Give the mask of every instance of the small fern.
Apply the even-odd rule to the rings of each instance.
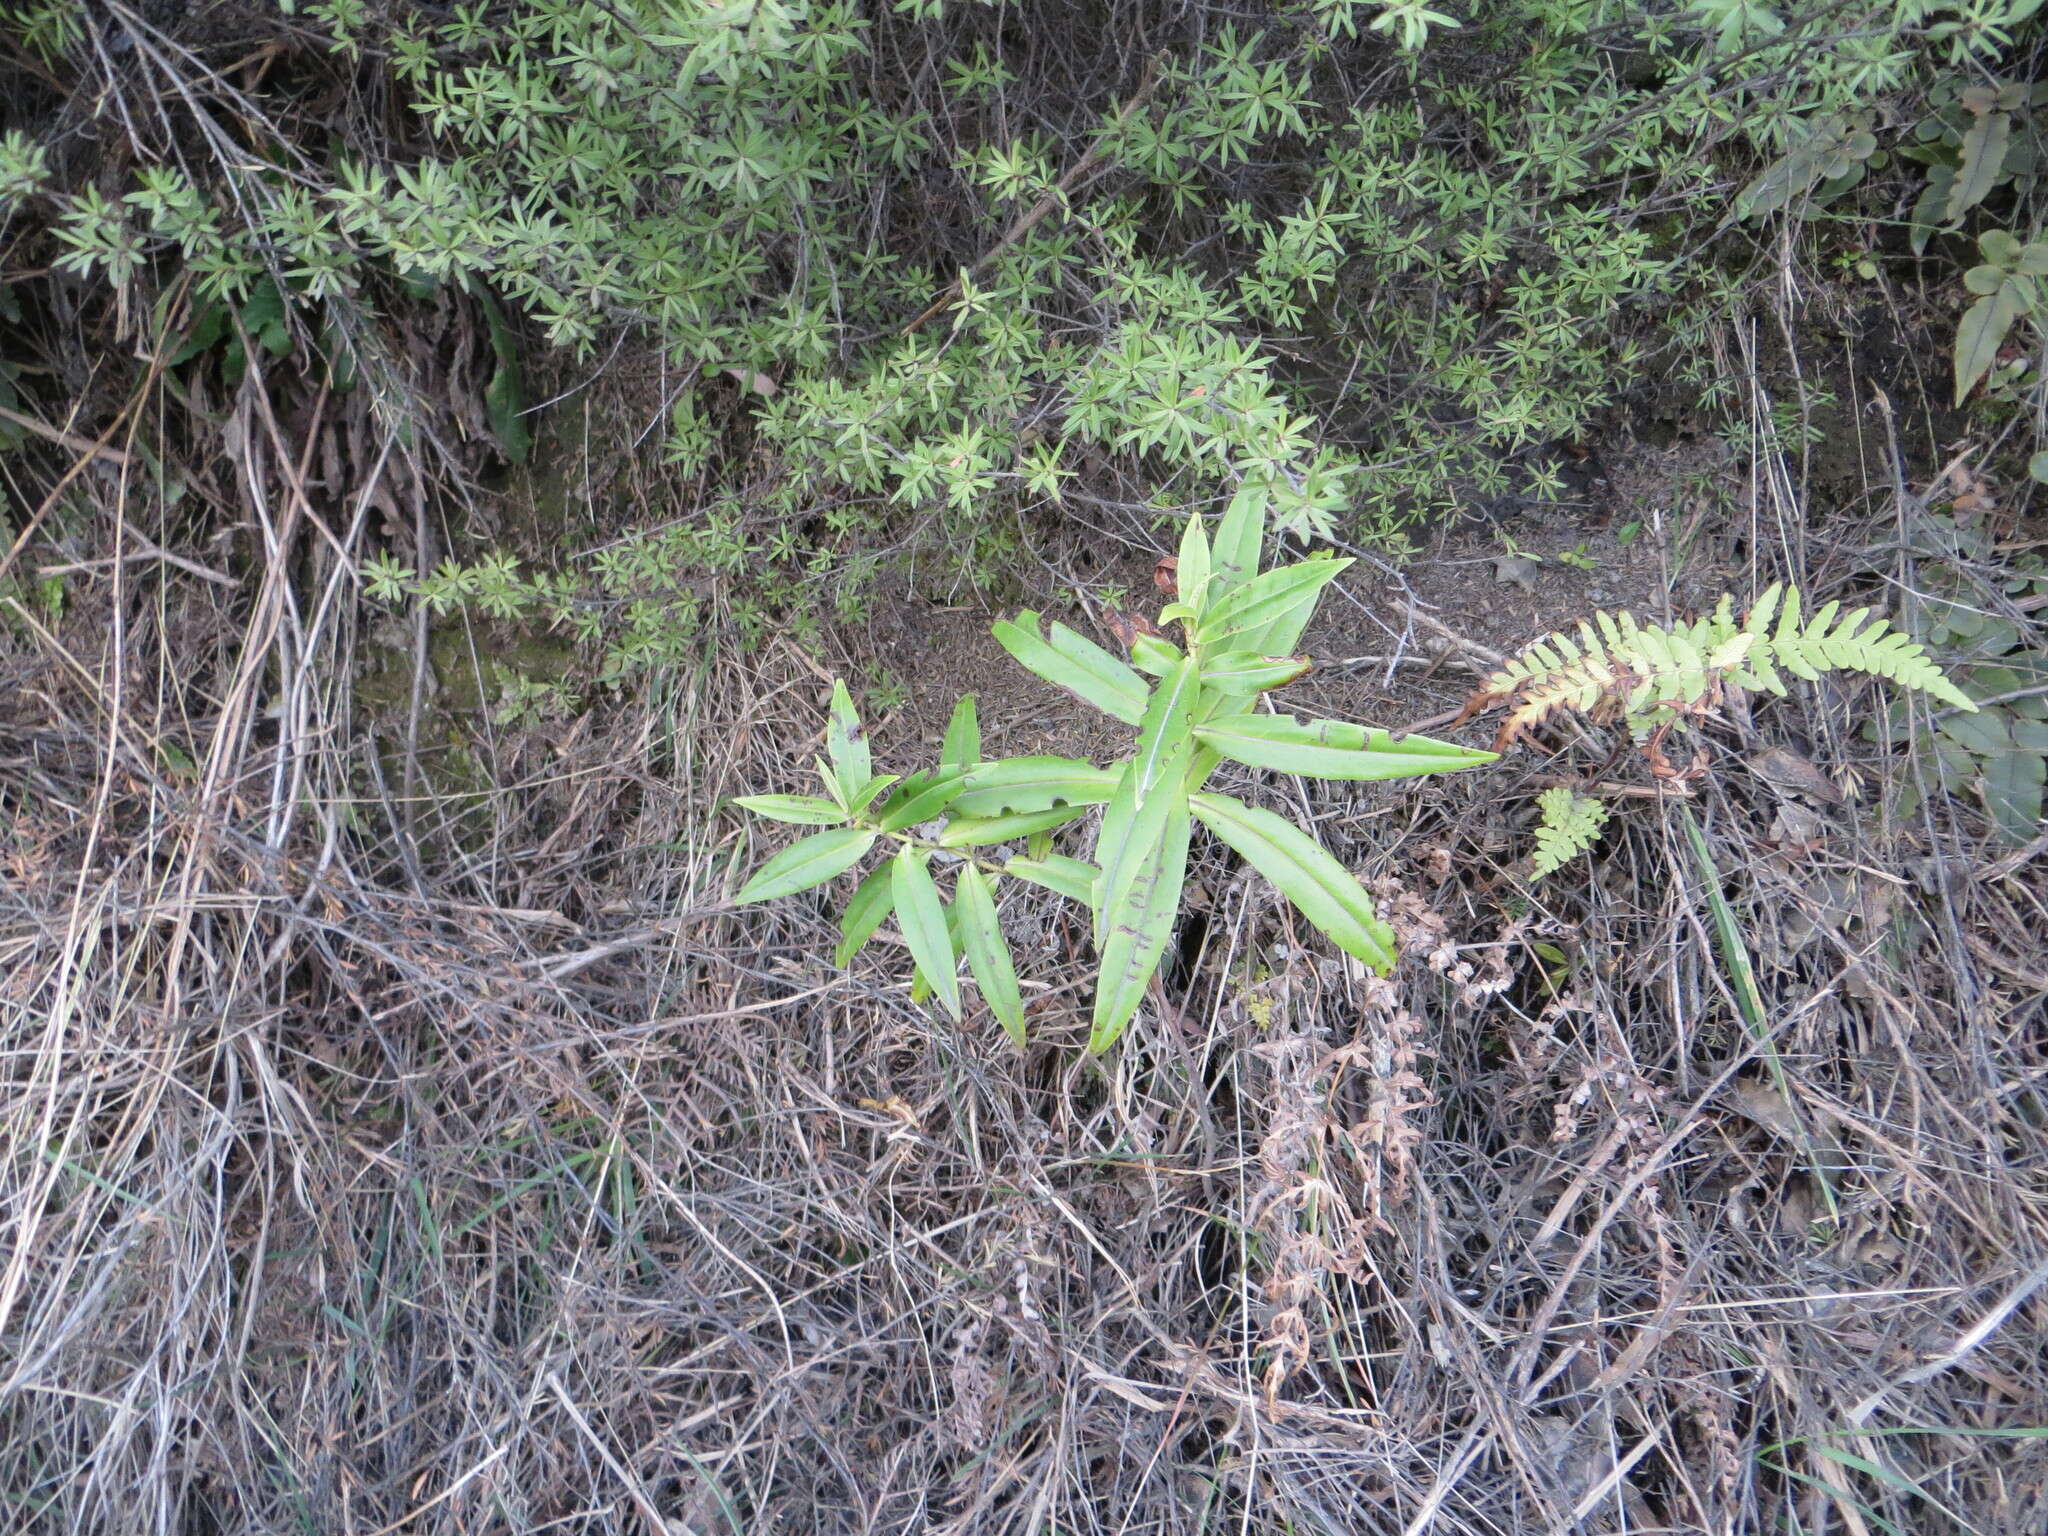
[[[1578,624],[1576,634],[1559,631],[1527,647],[1486,678],[1464,706],[1463,719],[1510,706],[1493,747],[1498,752],[1561,709],[1575,710],[1599,723],[1624,722],[1638,740],[1717,703],[1726,684],[1785,696],[1788,690],[1782,673],[1810,682],[1829,672],[1859,672],[1924,692],[1961,710],[1978,707],[1935,665],[1921,645],[1863,607],[1842,615],[1833,600],[1803,620],[1798,589],[1773,583],[1740,622],[1734,615],[1733,598],[1724,595],[1711,615],[1667,628],[1644,625],[1628,613],[1601,612]]]
[[[1575,794],[1569,787],[1561,785],[1545,790],[1538,797],[1541,818],[1535,834],[1536,848],[1531,858],[1530,878],[1532,883],[1554,872],[1574,858],[1586,852],[1599,837],[1610,814],[1607,805],[1598,799]]]

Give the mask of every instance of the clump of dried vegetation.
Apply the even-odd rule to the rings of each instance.
[[[440,383],[491,345],[475,315],[406,335],[383,387],[404,420],[259,356],[222,398],[110,387],[87,348],[148,347],[145,317],[88,304],[47,340],[75,409],[0,462],[15,521],[0,560],[0,1248],[0,1527],[45,1532],[1087,1533],[2026,1532],[2048,1528],[2047,844],[1998,842],[1980,806],[1931,784],[1898,816],[1886,780],[1928,770],[1863,733],[1877,685],[1852,679],[1694,722],[1701,771],[1653,776],[1597,732],[1544,731],[1486,780],[1369,787],[1293,807],[1372,889],[1405,957],[1391,978],[1369,978],[1292,925],[1283,902],[1214,844],[1196,844],[1177,954],[1117,1053],[1090,1059],[1086,921],[1005,887],[1033,1028],[1021,1053],[984,1014],[957,1028],[909,1002],[888,934],[847,974],[831,968],[836,908],[821,899],[735,910],[728,894],[760,853],[727,798],[795,783],[817,749],[828,668],[785,637],[562,713],[462,707],[506,633],[418,606],[384,634],[356,573],[394,528],[424,554],[491,510],[488,437]],[[1727,583],[1882,588],[1896,610],[1925,585],[1907,523],[1964,496],[2009,545],[2030,528],[1983,478],[1910,476],[1874,430],[1867,498],[1812,506],[1757,369],[1750,437],[1652,569],[1663,600],[1686,559]],[[1388,574],[1346,586],[1388,653],[1324,686],[1376,721],[1452,708],[1501,650]],[[1524,882],[1535,794],[1563,781],[1611,807],[1598,855]],[[1139,508],[1080,498],[1041,554],[1058,571],[1122,543],[1152,556]],[[991,742],[1059,736],[1063,706],[1031,689],[981,696]],[[934,728],[916,693],[876,732],[878,761]],[[1984,597],[2039,652],[2041,606]],[[642,405],[627,356],[591,413]],[[1276,803],[1299,792],[1244,770],[1231,792]],[[849,669],[871,659],[872,630],[829,635]],[[659,468],[626,468],[634,499],[674,494]]]

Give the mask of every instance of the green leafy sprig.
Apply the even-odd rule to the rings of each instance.
[[[835,682],[819,773],[825,795],[751,795],[735,803],[763,818],[823,828],[767,860],[738,892],[740,902],[772,900],[826,883],[886,843],[894,852],[858,886],[845,910],[836,962],[844,966],[893,913],[917,968],[912,995],[934,994],[956,1020],[963,1013],[957,971],[963,955],[987,1005],[1020,1046],[1028,1030],[1022,996],[994,898],[1004,878],[1022,879],[1088,906],[1099,963],[1089,1049],[1105,1052],[1125,1030],[1157,973],[1179,910],[1193,829],[1198,822],[1270,881],[1338,948],[1384,974],[1394,963],[1394,936],[1355,877],[1309,834],[1278,815],[1205,787],[1223,762],[1329,779],[1378,780],[1448,772],[1492,761],[1492,753],[1337,721],[1260,711],[1260,697],[1306,672],[1308,659],[1292,654],[1326,587],[1352,562],[1319,557],[1259,572],[1267,503],[1254,489],[1235,497],[1211,543],[1201,518],[1191,518],[1178,551],[1175,600],[1135,639],[1128,663],[1069,628],[1028,611],[993,627],[996,640],[1024,667],[1136,731],[1131,755],[1109,768],[1058,756],[984,759],[972,694],[959,701],[934,769],[904,778],[877,774],[848,690]],[[1090,860],[1054,853],[1050,834],[1098,812]],[[932,875],[954,864],[950,903]]]

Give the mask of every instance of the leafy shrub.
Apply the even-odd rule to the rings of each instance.
[[[780,898],[830,881],[886,840],[896,851],[858,887],[845,909],[837,963],[844,965],[893,912],[918,969],[917,992],[933,991],[956,1019],[962,1013],[957,971],[963,953],[990,1009],[1021,1046],[1027,1027],[1016,972],[994,907],[993,882],[1009,875],[1088,905],[1100,959],[1090,1049],[1107,1051],[1128,1024],[1161,962],[1178,913],[1192,828],[1198,821],[1279,888],[1306,919],[1347,953],[1382,972],[1392,968],[1394,938],[1358,881],[1308,835],[1278,815],[1202,787],[1224,760],[1329,779],[1376,780],[1448,772],[1490,761],[1493,754],[1339,722],[1254,712],[1257,697],[1302,675],[1309,663],[1291,652],[1328,584],[1352,562],[1323,557],[1258,572],[1266,508],[1248,492],[1222,518],[1213,550],[1201,520],[1190,520],[1177,558],[1177,600],[1134,639],[1130,666],[1059,623],[1043,634],[1036,613],[995,626],[996,637],[1020,664],[1137,731],[1132,756],[1112,768],[1051,756],[984,761],[972,695],[962,699],[946,734],[937,768],[903,778],[874,774],[871,752],[843,682],[835,685],[820,776],[825,796],[753,795],[736,803],[767,819],[825,827],[769,859],[738,892],[742,903]],[[1048,835],[1102,807],[1091,863],[1051,852]],[[944,903],[930,872],[934,860],[957,861],[952,903]],[[1029,840],[1031,848],[998,862],[985,851]],[[1179,624],[1179,647],[1158,631]]]
[[[1082,494],[1185,510],[1251,485],[1284,529],[1389,536],[1407,520],[1478,498],[1559,492],[1553,449],[1655,370],[1711,407],[1726,393],[1703,339],[1737,294],[1708,238],[1730,186],[1728,160],[1777,156],[1783,206],[1864,164],[1862,118],[1884,94],[1982,67],[2016,48],[2026,0],[1890,4],[1513,0],[1484,8],[1338,0],[1269,4],[1230,22],[1177,9],[1040,0],[1019,10],[927,0],[867,11],[844,0],[574,0],[381,11],[331,0],[297,7],[328,35],[334,61],[386,91],[410,125],[229,113],[249,142],[228,142],[202,109],[188,128],[211,155],[160,147],[127,189],[58,171],[26,118],[0,136],[0,219],[41,232],[55,266],[152,295],[190,278],[195,340],[226,313],[281,300],[294,316],[261,328],[269,346],[297,332],[363,362],[377,313],[461,295],[484,315],[496,359],[485,408],[507,455],[523,453],[522,336],[602,359],[626,335],[661,354],[670,460],[700,487],[698,520],[792,532],[709,540],[764,609],[790,612],[820,580],[857,603],[889,525],[928,524],[977,581],[995,580],[1019,510]],[[138,60],[170,59],[129,14],[46,0],[0,9],[0,20],[61,75],[91,25],[133,36]],[[689,606],[603,580],[585,595],[623,626],[628,671],[689,632]],[[1145,35],[1150,56],[1035,47],[1034,37]],[[299,31],[283,41],[301,76],[321,68]],[[167,101],[201,100],[209,82],[182,79]]]
[[[1177,600],[1132,633],[1130,665],[1059,623],[1042,633],[1037,613],[995,625],[995,637],[1021,665],[1137,731],[1133,755],[1113,768],[1050,755],[985,761],[972,695],[959,701],[934,769],[904,777],[879,775],[845,684],[835,683],[818,795],[743,796],[736,804],[766,819],[824,828],[772,857],[739,890],[741,903],[778,899],[830,882],[887,840],[896,850],[860,884],[845,908],[835,963],[845,966],[893,913],[917,967],[913,996],[935,993],[955,1019],[962,1014],[957,971],[963,954],[991,1011],[1021,1046],[1027,1032],[1021,992],[993,902],[993,881],[1017,877],[1089,906],[1100,959],[1090,1049],[1108,1050],[1128,1024],[1160,964],[1177,915],[1193,825],[1198,821],[1261,873],[1343,951],[1383,972],[1394,963],[1393,936],[1356,880],[1307,834],[1277,815],[1202,788],[1222,761],[1334,780],[1388,779],[1458,771],[1496,757],[1450,743],[1252,709],[1255,698],[1300,676],[1310,663],[1291,654],[1328,583],[1352,562],[1318,557],[1258,574],[1264,509],[1247,493],[1222,518],[1213,549],[1200,519],[1189,521],[1174,568]],[[1832,602],[1804,619],[1797,589],[1773,585],[1738,623],[1728,596],[1704,619],[1660,629],[1607,613],[1533,644],[1486,679],[1460,717],[1512,703],[1496,752],[1562,708],[1621,723],[1656,752],[1656,737],[1717,703],[1728,685],[1784,695],[1784,673],[1811,682],[1833,671],[1864,672],[1936,696],[1970,719],[1979,709],[1908,636],[1861,608],[1843,617]],[[1560,785],[1544,791],[1530,874],[1539,880],[1592,847],[1610,814],[1603,803]],[[1091,862],[1052,853],[1048,835],[1102,808]],[[957,863],[953,900],[944,902],[930,872],[935,860]],[[983,851],[1029,841],[1027,852],[997,860]],[[1162,632],[1178,623],[1181,646]]]
[[[1994,562],[1990,535],[1949,517],[1924,517],[1910,528],[1912,548],[1920,558],[1913,596],[1902,620],[1909,634],[1949,655],[1958,680],[1982,703],[1967,711],[1945,711],[1923,728],[1899,705],[1866,725],[1865,734],[1874,741],[1913,745],[1916,773],[1900,776],[1893,812],[1908,816],[1921,804],[1922,786],[1980,800],[2000,840],[2017,847],[2039,834],[2048,771],[2048,656],[2027,613],[2048,604],[2048,565],[2032,554]]]

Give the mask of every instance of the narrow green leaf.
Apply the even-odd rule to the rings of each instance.
[[[850,802],[873,777],[871,750],[857,712],[843,681],[835,679],[829,705],[826,740],[827,752],[843,795]]]
[[[1262,768],[1320,778],[1342,780],[1381,780],[1456,771],[1496,760],[1496,754],[1420,736],[1409,736],[1396,740],[1387,732],[1344,722],[1316,719],[1304,721],[1291,716],[1247,713],[1220,717],[1194,729],[1195,739],[1236,761]]]
[[[1954,166],[1937,164],[1930,167],[1925,188],[1915,204],[1910,221],[1910,240],[1912,252],[1916,257],[1923,256],[1933,236],[1945,224],[1945,209],[1955,183],[1956,173]]]
[[[947,913],[925,864],[926,852],[913,847],[905,847],[891,860],[893,901],[899,925],[917,966],[956,1022],[961,1016],[957,958],[949,931]]]
[[[509,459],[515,464],[524,464],[531,451],[533,438],[524,418],[527,403],[520,368],[515,364],[501,363],[487,384],[484,394],[486,415],[492,430]],[[266,332],[265,342],[270,345],[270,337]],[[282,333],[288,341],[289,331]]]
[[[966,772],[957,769],[935,773],[914,775],[902,784],[884,808],[879,824],[881,831],[892,832],[919,825],[937,816],[959,797],[966,783]]]
[[[1242,638],[1248,647],[1269,654],[1285,654],[1295,650],[1322,599],[1323,591],[1319,586],[1264,628],[1247,634]]]
[[[1167,812],[1138,869],[1118,897],[1100,944],[1100,961],[1089,1048],[1095,1054],[1107,1051],[1127,1027],[1157,969],[1173,929],[1184,881],[1190,834],[1189,799],[1177,786],[1154,799],[1165,805]]]
[[[1161,780],[1165,767],[1187,744],[1192,723],[1192,713],[1200,691],[1200,671],[1193,659],[1183,657],[1155,690],[1142,719],[1132,762],[1136,775],[1136,790],[1140,798],[1149,795]]]
[[[1343,950],[1385,975],[1395,962],[1395,935],[1376,915],[1370,897],[1351,874],[1309,836],[1279,816],[1220,794],[1202,793],[1189,798],[1195,816],[1275,886],[1312,923]]]
[[[736,797],[732,803],[758,815],[780,822],[807,825],[831,825],[846,820],[846,812],[832,802],[818,797],[791,795],[763,795],[759,796]]]
[[[981,872],[971,862],[964,865],[959,874],[954,906],[961,945],[985,1001],[1018,1048],[1026,1044],[1026,1021],[1014,966],[1002,932],[991,892]]]
[[[843,969],[881,926],[893,908],[893,873],[891,864],[882,863],[866,876],[849,902],[841,923],[841,941],[834,954],[834,966]]]
[[[1737,195],[1735,205],[1739,218],[1761,217],[1780,208],[1795,195],[1811,186],[1815,168],[1812,157],[1801,149],[1796,149],[1774,160]]]
[[[1092,904],[1094,883],[1100,872],[1095,866],[1080,860],[1054,854],[1039,858],[1019,857],[1008,860],[1004,867],[1006,873],[1038,885],[1086,906]]]
[[[1084,761],[1048,756],[1033,756],[979,764],[968,777],[963,791],[950,808],[957,817],[988,817],[1007,812],[1036,812],[1058,805],[1078,806],[1104,803],[1111,798],[1119,778],[1118,771],[1098,768]]]
[[[850,800],[848,808],[851,814],[857,816],[863,813],[888,789],[899,781],[899,775],[878,775],[869,779]]]
[[[734,899],[741,904],[776,899],[823,883],[857,862],[870,849],[877,835],[870,829],[842,828],[809,836],[779,853],[758,869]]]
[[[1163,638],[1140,632],[1133,637],[1131,649],[1131,663],[1137,670],[1157,678],[1166,677],[1183,659],[1184,654],[1179,648]]]
[[[2011,139],[2011,117],[2004,112],[1988,112],[1979,115],[1964,136],[1959,151],[1959,163],[1945,210],[1947,222],[1954,223],[1966,212],[1984,199],[1998,184]]]
[[[1015,622],[1003,621],[991,627],[994,638],[1025,668],[1113,717],[1135,726],[1143,715],[1147,690],[1142,678],[1124,663],[1063,625],[1052,624],[1050,643],[1038,633],[1040,615],[1026,609]]]
[[[1995,363],[1999,348],[2023,306],[2009,279],[1996,294],[1981,299],[1966,311],[1958,327],[1955,355],[1956,400],[1959,405]]]
[[[981,738],[974,693],[967,693],[960,698],[949,721],[942,744],[940,764],[942,768],[968,770],[980,762]]]
[[[1198,512],[1190,514],[1179,548],[1175,572],[1177,597],[1197,619],[1207,602],[1211,571],[1211,551],[1201,516]]]
[[[938,844],[946,848],[963,848],[995,845],[1045,833],[1076,820],[1087,813],[1088,806],[1054,806],[1042,811],[1005,813],[989,817],[954,817],[940,834]]]
[[[1141,793],[1138,763],[1130,764],[1126,777],[1105,812],[1094,852],[1100,872],[1093,889],[1094,935],[1098,948],[1107,942],[1112,912],[1123,900],[1153,854],[1170,815],[1173,802],[1183,794],[1189,750],[1185,747],[1163,766],[1150,792]]]
[[[1209,656],[1203,663],[1200,676],[1203,685],[1220,693],[1242,697],[1283,686],[1310,672],[1312,664],[1306,656],[1271,657],[1248,651],[1232,651]]]
[[[1265,488],[1248,481],[1239,486],[1219,526],[1211,552],[1210,606],[1258,574],[1269,501]]]
[[[850,816],[854,814],[848,805],[849,798],[841,783],[837,771],[823,757],[813,757],[814,766],[826,794]]]
[[[1212,603],[1198,629],[1200,643],[1205,652],[1252,650],[1267,654],[1290,649],[1300,633],[1282,643],[1269,643],[1266,634],[1294,621],[1304,602],[1312,606],[1319,592],[1353,563],[1349,558],[1307,560],[1258,575]]]

